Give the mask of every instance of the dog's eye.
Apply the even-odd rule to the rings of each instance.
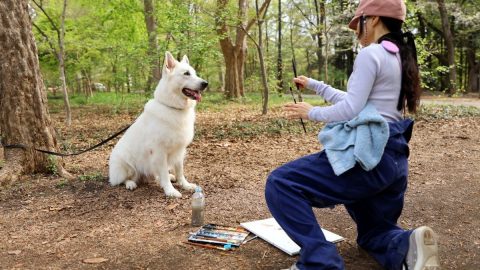
[[[184,74],[184,75],[189,76],[191,75],[189,71],[186,71]]]

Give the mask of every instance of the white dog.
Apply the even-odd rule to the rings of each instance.
[[[142,113],[118,142],[112,151],[109,162],[109,183],[114,186],[124,183],[127,189],[131,190],[135,189],[140,178],[145,177],[154,177],[163,189],[166,195],[170,197],[181,197],[181,193],[175,189],[171,182],[173,176],[182,188],[188,190],[194,190],[196,185],[188,182],[185,178],[183,170],[183,163],[186,152],[186,148],[192,141],[194,134],[195,106],[197,102],[201,100],[201,92],[209,85],[206,81],[198,77],[194,69],[189,64],[189,60],[185,55],[180,63],[167,51],[161,79],[154,93],[154,98],[147,102]],[[174,176],[169,175],[169,170],[173,170]]]

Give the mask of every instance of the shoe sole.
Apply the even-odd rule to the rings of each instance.
[[[413,253],[415,261],[414,268],[408,270],[440,270],[440,266],[438,258],[438,237],[430,227],[423,226],[414,230],[410,236],[410,244],[414,243],[413,249]]]

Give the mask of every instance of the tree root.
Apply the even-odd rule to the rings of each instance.
[[[12,184],[16,182],[21,178],[22,172],[22,166],[15,162],[6,162],[0,170],[0,186],[7,186]]]

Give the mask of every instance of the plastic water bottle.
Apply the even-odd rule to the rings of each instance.
[[[192,217],[191,222],[192,226],[202,226],[204,223],[204,215],[205,201],[205,197],[200,186],[195,187],[195,192],[192,196]]]

